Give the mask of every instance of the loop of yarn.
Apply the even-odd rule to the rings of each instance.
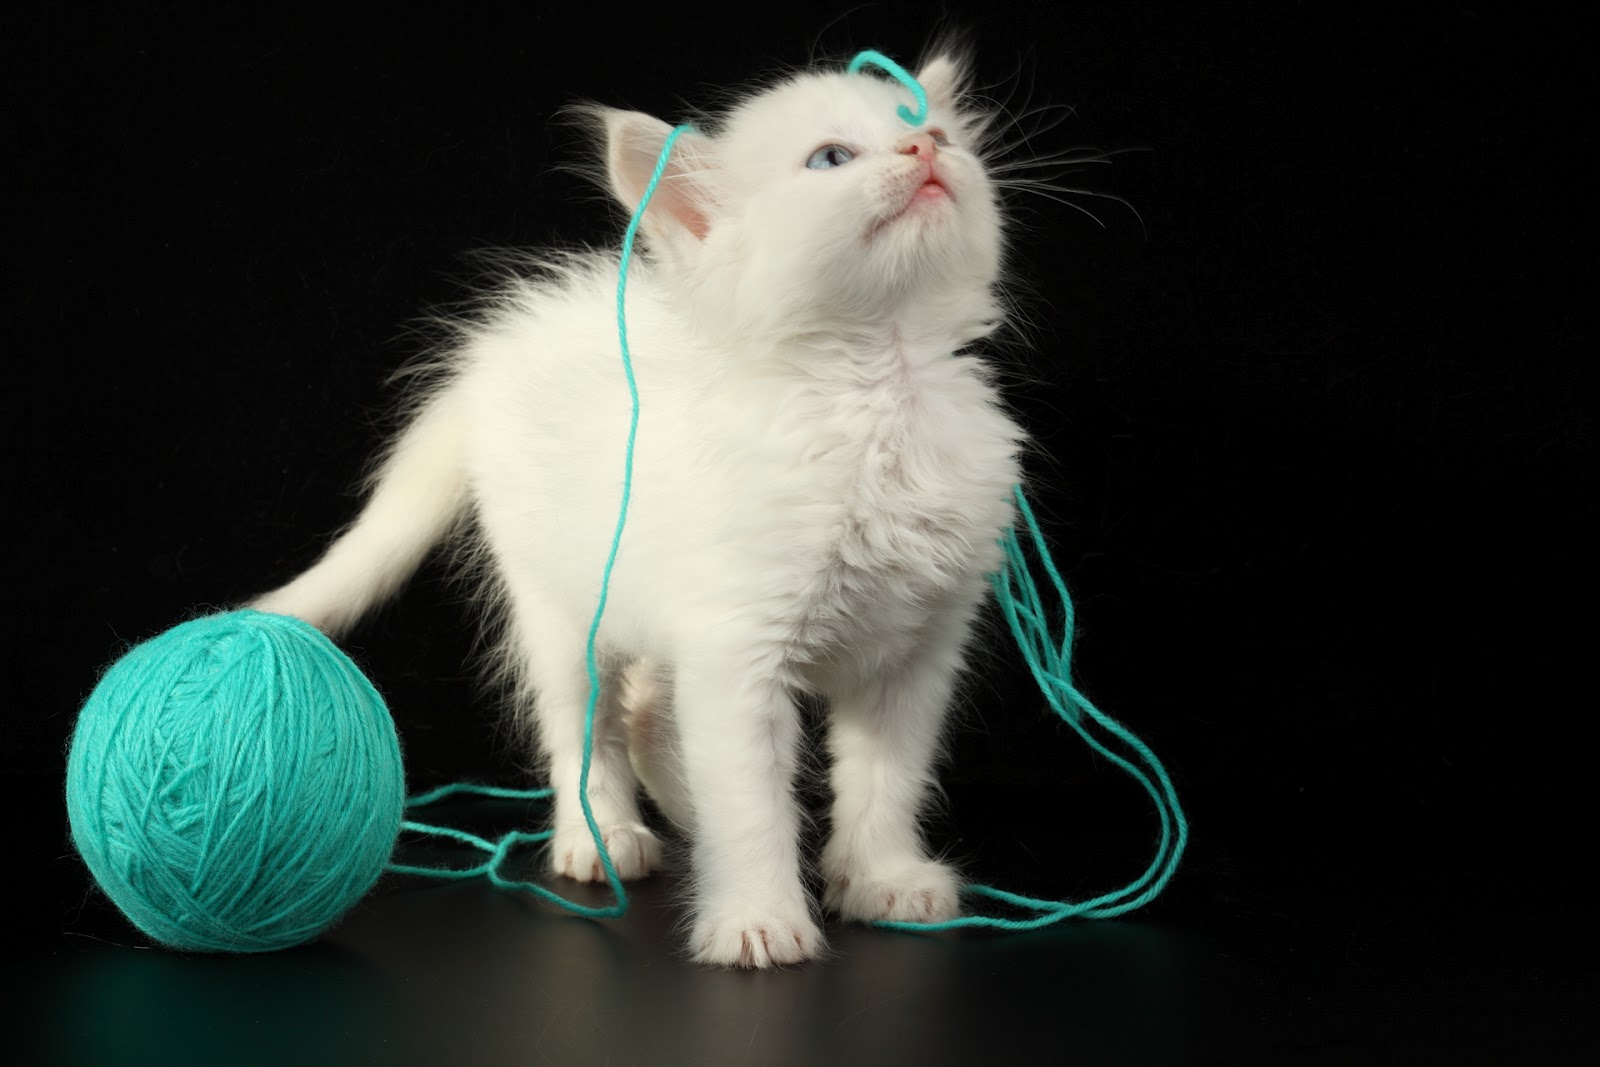
[[[963,886],[962,895],[999,901],[1034,916],[1020,919],[975,914],[937,923],[881,921],[877,925],[888,928],[926,932],[974,926],[1015,931],[1036,929],[1072,918],[1101,919],[1122,915],[1144,906],[1162,892],[1178,868],[1189,838],[1188,824],[1173,785],[1162,763],[1143,741],[1088,700],[1072,683],[1071,668],[1074,610],[1064,582],[1050,554],[1033,511],[1020,487],[1013,487],[1014,499],[1035,551],[1058,598],[1062,620],[1059,639],[1051,634],[1049,615],[1014,527],[1000,538],[1007,562],[991,579],[1000,608],[1047,704],[1094,751],[1135,779],[1150,796],[1161,824],[1155,855],[1141,876],[1123,887],[1085,901],[1069,902],[1038,899],[975,883]],[[1144,769],[1106,747],[1086,727],[1085,718],[1111,735],[1132,752]]]
[[[919,109],[914,112],[902,104],[897,107],[897,115],[909,125],[919,126],[926,121],[929,113],[927,93],[918,80],[896,62],[879,52],[872,50],[866,50],[855,55],[847,69],[847,73],[856,74],[867,66],[874,66],[885,71],[912,93]]]
[[[338,920],[379,879],[394,847],[404,804],[404,778],[395,727],[382,698],[344,653],[314,627],[297,619],[246,610],[190,620],[136,647],[106,671],[79,715],[68,756],[66,799],[73,840],[99,885],[134,925],[161,944],[193,951],[258,952],[283,948],[311,939]]]

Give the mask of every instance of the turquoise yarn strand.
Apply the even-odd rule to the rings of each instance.
[[[465,783],[453,783],[407,799],[407,808],[427,806],[457,795],[466,795],[497,799],[530,800],[551,799],[554,794],[553,789],[545,788],[530,790],[522,790]]]
[[[511,831],[494,841],[454,828],[405,820],[399,825],[402,831],[464,844],[485,853],[487,859],[469,868],[446,868],[390,863],[386,869],[391,873],[454,881],[484,878],[497,889],[528,893],[585,918],[614,918],[625,912],[628,902],[622,893],[617,903],[607,907],[593,907],[572,901],[539,884],[506,876],[502,871],[519,848],[548,842],[553,836],[552,829],[533,832]],[[408,811],[461,795],[487,798],[536,801],[552,799],[554,790],[548,788],[522,790],[455,782],[408,799],[405,805]],[[599,844],[604,855],[603,839]]]
[[[619,917],[627,912],[628,899],[593,815],[588,793],[588,783],[592,760],[594,724],[601,688],[596,645],[609,595],[609,586],[625,529],[631,497],[635,451],[640,414],[640,400],[627,333],[625,306],[627,275],[643,216],[663,177],[671,151],[678,139],[693,127],[681,125],[674,128],[665,140],[650,178],[625,232],[620,259],[617,292],[617,315],[620,352],[630,399],[630,421],[624,456],[623,484],[617,522],[602,574],[596,610],[587,636],[585,656],[590,689],[585,714],[585,733],[579,792],[583,814],[597,847],[607,880],[616,898],[615,906],[604,909],[587,909],[580,914],[594,913],[594,917]]]
[[[446,880],[468,880],[482,877],[498,889],[528,893],[583,917],[594,918],[616,917],[618,906],[598,908],[576,903],[536,883],[506,877],[501,871],[519,847],[545,843],[554,836],[551,830],[533,832],[511,831],[494,842],[462,830],[405,820],[401,824],[401,830],[468,845],[486,854],[488,858],[476,866],[459,869],[419,866],[391,863],[387,869],[392,873]],[[451,797],[463,795],[499,799],[526,800],[548,800],[554,795],[551,789],[520,790],[456,782],[408,799],[407,810],[430,805]],[[618,903],[626,909],[625,898]]]

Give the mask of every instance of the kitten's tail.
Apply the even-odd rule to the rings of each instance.
[[[335,540],[319,561],[296,579],[250,603],[254,609],[299,617],[334,636],[348,629],[376,604],[394,594],[430,551],[459,521],[468,503],[465,459],[468,419],[459,396],[449,388],[434,396],[399,437],[373,481],[372,495],[355,522]]]

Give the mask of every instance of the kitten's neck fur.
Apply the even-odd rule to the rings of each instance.
[[[830,309],[826,315],[816,308],[775,315],[763,322],[732,321],[718,309],[710,314],[696,314],[692,301],[686,301],[684,320],[703,349],[718,352],[735,361],[768,360],[780,366],[789,366],[807,378],[851,372],[851,366],[877,362],[888,352],[913,366],[952,356],[996,331],[1001,325],[1001,310],[986,285],[939,292],[907,294],[895,305],[863,309],[861,314],[851,314],[852,309]],[[665,299],[685,299],[681,292],[667,286],[662,294]]]

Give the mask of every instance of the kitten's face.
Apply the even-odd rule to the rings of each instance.
[[[898,116],[897,107],[912,103],[905,88],[870,74],[823,73],[802,75],[752,98],[734,110],[714,137],[689,139],[662,187],[677,227],[652,229],[653,244],[668,266],[691,280],[685,295],[706,310],[742,323],[772,321],[774,315],[860,322],[923,302],[988,289],[999,269],[1001,226],[994,188],[971,147],[977,126],[956,107],[955,67],[939,60],[922,72],[931,103],[927,121],[913,128]],[[619,182],[613,149],[613,183],[624,203],[633,183]],[[721,310],[705,307],[711,300],[730,304]]]

